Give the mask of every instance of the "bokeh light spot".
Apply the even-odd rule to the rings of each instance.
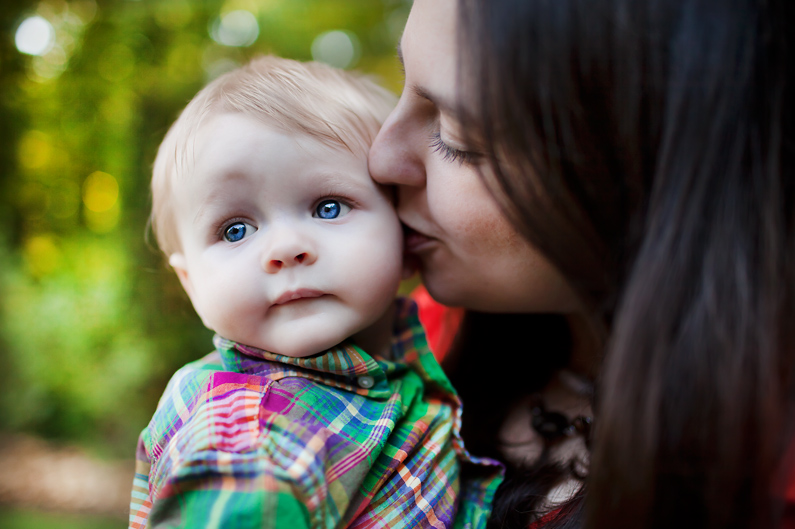
[[[226,73],[239,67],[239,62],[229,55],[235,54],[235,50],[231,50],[228,48],[214,43],[205,47],[201,55],[201,65],[205,74],[205,81],[209,82]]]
[[[40,16],[31,16],[23,21],[19,26],[15,35],[15,43],[18,50],[23,53],[36,56],[40,56],[46,54],[55,45],[55,31],[52,24],[47,20]]]
[[[312,57],[316,61],[325,63],[338,68],[349,68],[355,66],[359,59],[360,53],[360,47],[358,39],[354,34],[346,31],[336,30],[323,32],[315,38],[311,46]]]
[[[201,50],[197,44],[190,40],[184,40],[174,44],[168,55],[166,62],[166,71],[170,82],[185,82],[186,80],[195,79],[201,72]]]
[[[79,17],[84,24],[91,22],[94,18],[97,12],[97,5],[95,0],[77,0],[70,2],[69,6],[72,13]]]
[[[110,209],[100,212],[92,211],[88,209],[84,210],[84,219],[88,228],[95,233],[102,234],[108,233],[114,230],[118,226],[120,215],[120,208],[117,201]]]
[[[84,182],[83,187],[83,202],[88,210],[99,213],[109,211],[116,205],[119,194],[119,188],[116,178],[109,174],[99,171],[97,171],[88,176]]]
[[[213,40],[222,45],[233,47],[245,47],[249,46],[255,42],[259,35],[259,25],[257,19],[250,11],[244,10],[236,10],[222,15],[215,19],[210,29],[210,35]]]
[[[31,275],[38,278],[52,273],[59,267],[61,258],[61,253],[53,237],[49,235],[38,235],[30,238],[25,242],[24,249],[24,256],[29,271]]]
[[[174,0],[170,1],[161,1],[154,3],[154,18],[158,25],[167,29],[182,29],[190,22],[193,16],[193,10],[190,3],[186,0]]]
[[[44,56],[34,57],[32,65],[33,70],[40,80],[51,80],[60,76],[66,69],[68,62],[68,57],[62,46],[56,45]]]
[[[18,159],[21,166],[30,169],[38,169],[46,166],[52,157],[53,148],[49,137],[45,134],[37,130],[32,130],[25,133],[20,141],[18,149]]]

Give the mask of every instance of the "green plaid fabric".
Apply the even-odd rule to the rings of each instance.
[[[390,359],[372,357],[348,342],[317,356],[293,359],[215,337],[216,352],[179,370],[169,383],[153,418],[140,437],[131,506],[130,528],[158,527],[305,528],[485,527],[493,495],[503,476],[501,464],[467,454],[460,436],[461,402],[429,349],[412,301],[400,299]]]

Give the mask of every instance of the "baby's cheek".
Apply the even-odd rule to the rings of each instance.
[[[380,282],[385,289],[396,289],[401,279],[403,270],[402,266],[403,262],[403,245],[402,230],[391,234],[387,233],[381,234],[384,244],[380,251],[375,253],[373,257],[376,261],[370,268],[377,270],[380,277]]]
[[[247,313],[251,312],[250,302],[246,290],[237,285],[232,285],[224,281],[208,291],[207,299],[205,299],[206,325],[216,332],[229,334],[230,330],[235,330],[242,325]]]

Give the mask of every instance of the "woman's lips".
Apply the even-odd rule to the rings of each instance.
[[[407,253],[417,253],[434,244],[437,240],[404,225],[404,246]]]

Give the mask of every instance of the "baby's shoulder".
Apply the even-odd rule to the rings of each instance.
[[[184,366],[173,375],[160,399],[157,409],[146,430],[144,437],[152,456],[156,459],[169,443],[182,432],[198,427],[209,427],[212,423],[227,422],[228,410],[233,410],[245,404],[245,409],[251,409],[251,403],[256,402],[264,394],[271,383],[268,379],[236,372],[226,371],[220,356],[216,351]]]
[[[186,397],[189,401],[193,401],[199,396],[202,389],[213,374],[224,370],[220,355],[214,351],[199,359],[184,365],[173,374],[166,387],[157,407],[157,412],[174,405],[174,398],[179,396],[179,400],[185,402]]]

